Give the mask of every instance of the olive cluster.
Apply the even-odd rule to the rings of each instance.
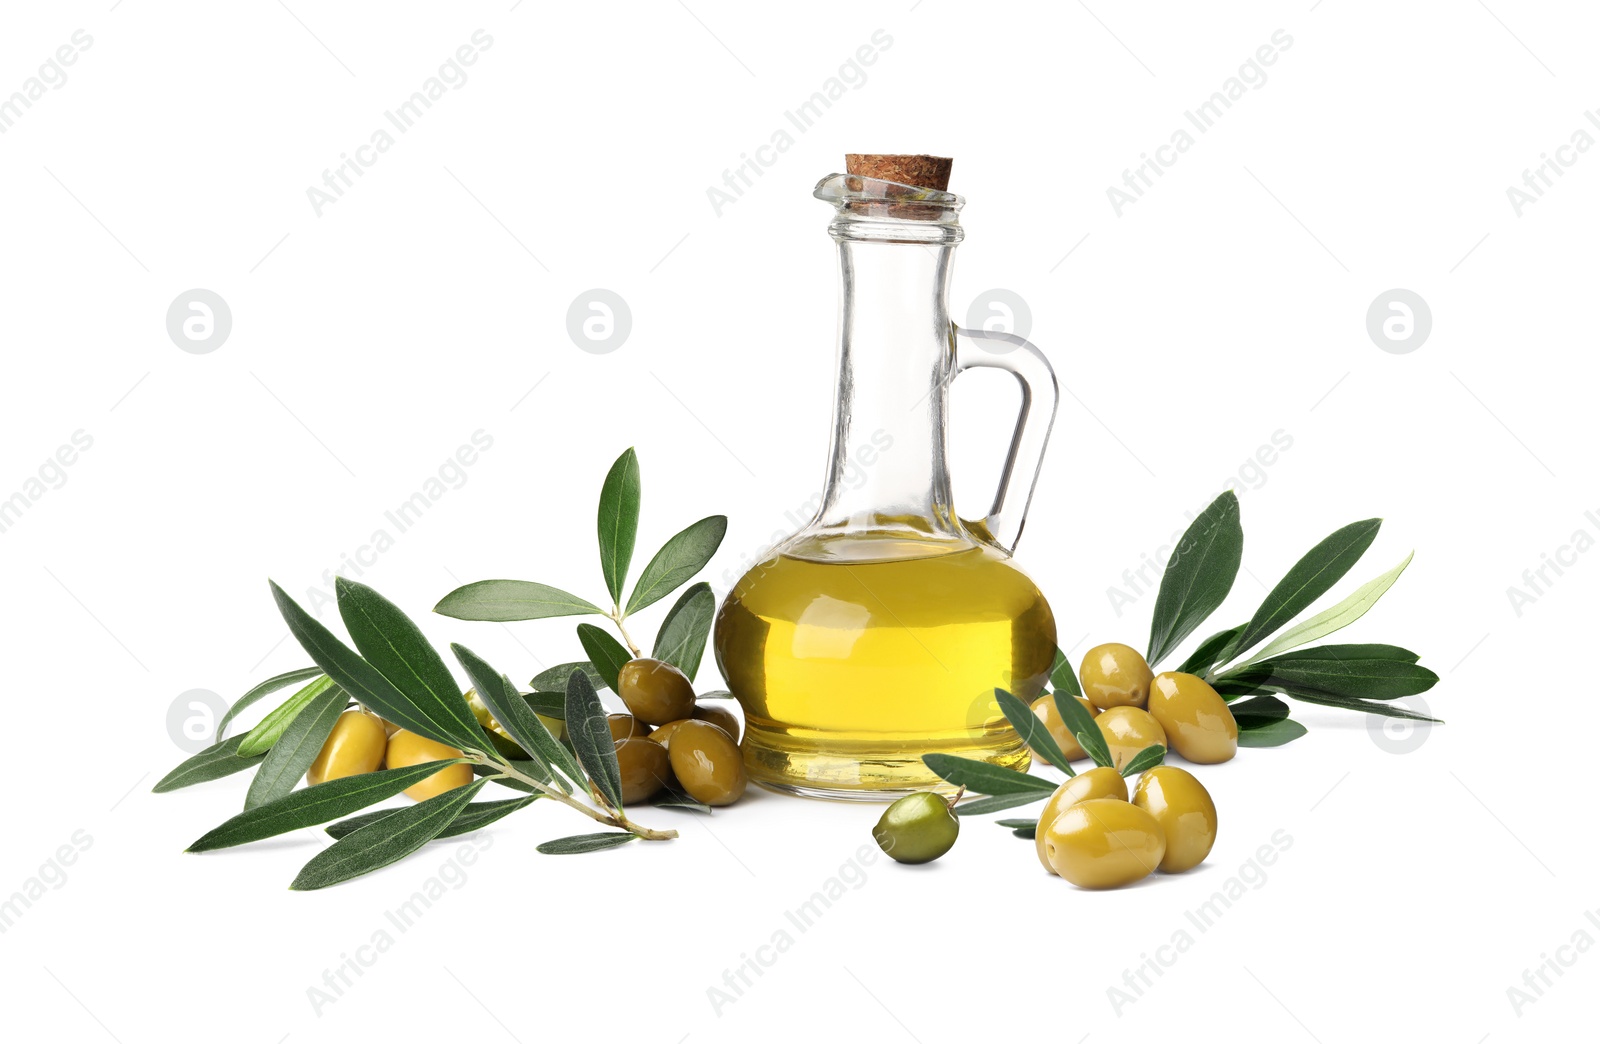
[[[402,729],[362,708],[343,713],[307,773],[307,784],[314,785],[343,777],[376,771],[381,768],[402,768],[437,760],[461,757],[461,751]],[[415,800],[421,801],[472,782],[474,773],[469,765],[459,764],[446,767],[407,789],[405,794]]]
[[[1158,766],[1142,773],[1130,801],[1126,780],[1114,769],[1100,766],[1066,780],[1050,797],[1035,828],[1036,853],[1044,869],[1084,888],[1099,889],[1120,887],[1139,881],[1153,872],[1182,873],[1204,861],[1216,838],[1218,821],[1215,806],[1208,792],[1190,772],[1173,766]]]

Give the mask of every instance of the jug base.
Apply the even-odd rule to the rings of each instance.
[[[957,788],[930,771],[921,759],[924,753],[940,752],[977,760],[1025,773],[1031,763],[1031,754],[1014,731],[1002,728],[986,742],[967,738],[962,742],[931,746],[925,741],[883,741],[872,743],[798,742],[780,730],[767,730],[751,725],[742,744],[749,780],[771,791],[807,797],[884,803],[913,792],[930,791],[951,795]]]

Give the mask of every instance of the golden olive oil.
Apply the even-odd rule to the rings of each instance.
[[[1054,657],[1056,637],[1052,611],[1034,583],[1001,552],[984,544],[888,535],[882,538],[801,538],[750,569],[727,598],[717,618],[715,648],[719,666],[747,716],[746,763],[753,779],[770,787],[812,795],[877,799],[895,793],[943,784],[920,760],[924,753],[939,751],[1025,770],[1030,756],[994,701],[996,686],[1029,701],[1043,689]]]

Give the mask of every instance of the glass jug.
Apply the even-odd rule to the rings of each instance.
[[[944,190],[838,173],[821,180],[813,194],[837,208],[829,232],[838,244],[841,279],[837,394],[825,489],[817,515],[797,533],[776,545],[732,588],[717,615],[714,647],[720,669],[746,715],[745,759],[752,779],[770,788],[804,795],[879,800],[944,784],[920,760],[935,750],[1025,770],[1030,755],[993,700],[997,685],[1028,701],[1042,692],[1055,656],[1056,630],[1052,610],[1034,583],[1011,560],[1056,411],[1058,389],[1050,365],[1035,347],[1014,334],[956,329],[948,316],[947,293],[963,198]],[[964,521],[955,513],[946,459],[949,383],[973,366],[998,368],[1014,374],[1022,387],[1021,409],[991,509],[982,520]]]

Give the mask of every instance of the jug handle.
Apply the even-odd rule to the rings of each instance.
[[[1011,553],[1020,537],[1059,404],[1059,389],[1055,373],[1039,348],[1017,335],[997,331],[964,329],[952,325],[955,347],[955,367],[951,379],[968,369],[981,367],[999,369],[1013,374],[1022,389],[1020,411],[989,512],[983,519],[966,523],[977,535]],[[1016,488],[1019,477],[1027,483],[1023,489]]]

